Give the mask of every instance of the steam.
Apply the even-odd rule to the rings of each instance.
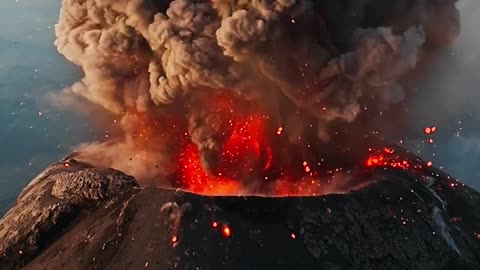
[[[174,0],[168,3],[148,0],[63,0],[59,21],[55,28],[57,39],[55,43],[59,51],[70,61],[82,67],[85,77],[71,87],[72,91],[122,118],[123,138],[107,143],[94,143],[80,147],[86,159],[131,173],[141,180],[159,179],[176,173],[175,165],[184,136],[198,147],[205,168],[212,173],[217,173],[222,149],[234,127],[235,118],[240,115],[260,112],[267,120],[266,128],[283,125],[290,144],[300,147],[312,136],[324,144],[331,143],[338,131],[338,124],[351,125],[365,113],[365,104],[375,104],[367,113],[377,113],[408,97],[407,79],[424,55],[449,45],[459,33],[459,17],[454,0],[433,1],[327,0],[323,1],[301,0]],[[141,131],[147,121],[149,140],[139,140]],[[219,104],[216,96],[228,96],[227,102]],[[175,119],[175,124],[165,124],[164,119]],[[442,26],[441,32],[436,26],[440,21]],[[138,121],[138,115],[149,115]]]

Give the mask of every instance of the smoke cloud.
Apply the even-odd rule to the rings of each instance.
[[[141,0],[63,0],[56,31],[58,51],[84,71],[84,78],[71,87],[73,92],[104,108],[122,119],[123,137],[111,142],[85,145],[80,148],[87,160],[124,170],[145,181],[157,181],[179,173],[178,160],[184,158],[183,147],[190,142],[196,146],[204,169],[213,175],[225,174],[246,179],[263,177],[263,171],[272,167],[278,169],[291,161],[284,153],[290,153],[294,157],[304,158],[312,143],[324,150],[330,145],[338,146],[345,140],[337,137],[344,132],[349,132],[351,137],[360,138],[372,133],[372,126],[383,126],[389,111],[394,111],[408,100],[412,74],[432,53],[451,44],[460,33],[460,22],[455,0],[399,1],[367,0],[183,0],[163,1]],[[246,152],[228,144],[238,137]],[[269,131],[281,133],[282,139],[273,138]],[[250,146],[251,137],[260,138]]]

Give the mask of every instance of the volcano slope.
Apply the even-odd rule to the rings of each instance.
[[[51,165],[33,181],[20,195],[16,203],[0,222],[0,269],[211,269],[217,270],[274,269],[480,269],[480,194],[440,171],[430,167],[416,173],[397,169],[376,168],[364,173],[361,177],[376,181],[365,188],[345,194],[335,194],[313,197],[208,197],[175,190],[152,188],[139,188],[134,178],[112,169],[99,169],[71,158]]]

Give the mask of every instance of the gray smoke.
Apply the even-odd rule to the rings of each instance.
[[[70,61],[82,67],[85,78],[71,87],[73,91],[120,117],[145,112],[153,119],[158,108],[163,108],[181,123],[185,122],[184,130],[201,151],[205,167],[214,172],[215,164],[209,164],[212,153],[218,153],[229,134],[230,113],[214,109],[214,96],[227,90],[234,98],[233,107],[248,101],[267,113],[273,124],[288,127],[285,131],[293,144],[312,134],[325,143],[330,141],[337,123],[352,123],[362,114],[365,100],[375,100],[376,108],[384,108],[407,97],[408,86],[403,83],[407,75],[416,67],[422,56],[449,45],[459,33],[459,17],[454,0],[394,1],[372,0],[175,0],[160,4],[152,0],[63,0],[59,21],[56,27],[56,48]],[[161,145],[173,143],[161,141],[138,145],[130,129],[125,129],[125,139],[115,143],[87,146],[88,153],[93,153],[108,166],[118,167],[144,178],[171,174],[176,148]],[[155,159],[157,170],[129,170],[123,161],[125,152],[140,152]],[[160,124],[159,129],[171,129]]]

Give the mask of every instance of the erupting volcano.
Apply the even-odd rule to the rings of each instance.
[[[103,124],[106,130],[122,130],[108,135],[108,141],[82,145],[78,150],[81,154],[77,159],[101,167],[118,169],[134,176],[145,186],[177,188],[201,194],[223,195],[311,196],[333,192],[342,193],[363,186],[356,178],[367,166],[387,166],[410,170],[420,166],[408,161],[373,156],[368,158],[368,148],[383,148],[382,142],[393,133],[398,134],[404,125],[402,116],[419,76],[438,51],[450,45],[460,33],[459,15],[454,0],[408,1],[389,2],[373,0],[357,1],[315,0],[250,0],[246,1],[196,0],[150,1],[64,0],[55,32],[57,39],[55,43],[60,53],[83,69],[84,78],[65,91],[64,95],[76,94],[103,108],[112,118],[112,122]]]
[[[105,141],[85,143],[75,153],[48,167],[23,190],[16,203],[0,222],[0,269],[64,269],[66,265],[79,269],[179,269],[183,270],[312,269],[480,269],[480,235],[479,194],[393,142],[406,136],[410,119],[405,113],[422,76],[442,50],[449,47],[460,34],[460,19],[455,0],[62,0],[60,17],[55,29],[57,50],[83,71],[83,78],[61,94],[82,98],[105,113],[109,121],[100,125],[105,129]],[[420,132],[427,145],[433,145],[438,127],[430,125]]]

